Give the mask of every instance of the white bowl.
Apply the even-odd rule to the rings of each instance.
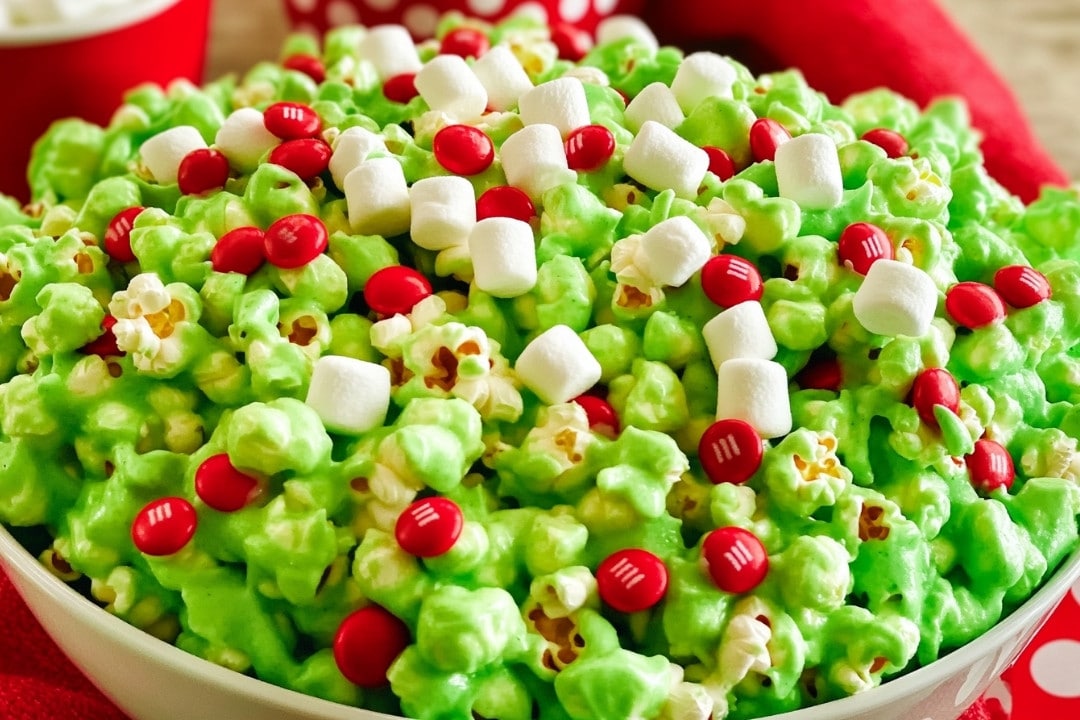
[[[0,563],[45,630],[80,669],[118,706],[134,720],[164,720],[175,717],[238,720],[392,720],[392,716],[349,707],[305,696],[225,669],[184,652],[141,631],[102,610],[45,569],[8,531],[0,526]],[[768,720],[955,720],[1017,657],[1075,582],[1080,581],[1080,550],[1074,552],[1043,588],[1015,612],[985,635],[930,665],[860,695],[803,710],[774,716]]]

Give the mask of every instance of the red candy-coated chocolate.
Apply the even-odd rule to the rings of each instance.
[[[616,410],[607,400],[593,395],[582,395],[573,400],[584,409],[589,422],[590,430],[613,438],[617,436],[620,430],[620,422]]]
[[[938,422],[934,415],[934,407],[940,404],[955,414],[959,411],[960,391],[959,385],[953,375],[943,368],[928,368],[919,373],[914,380],[911,393],[911,401],[923,422],[932,427],[938,427]]]
[[[994,288],[1005,301],[1011,306],[1018,309],[1023,309],[1033,306],[1050,298],[1052,294],[1052,289],[1045,275],[1031,267],[1022,265],[1014,265],[1001,268],[994,275]]]
[[[1015,469],[1011,456],[1003,446],[992,440],[984,438],[977,441],[971,454],[965,456],[970,481],[975,488],[983,491],[990,492],[1003,487],[1007,489],[1011,487],[1015,478]]]
[[[193,538],[197,525],[197,514],[193,506],[185,499],[177,497],[165,497],[151,502],[140,510],[132,523],[131,536],[135,547],[142,553],[153,556],[162,556],[171,555],[181,550]]]
[[[284,68],[300,72],[306,75],[317,83],[322,83],[326,78],[326,69],[321,59],[313,55],[302,53],[298,53],[290,56],[282,62]]]
[[[1004,319],[1006,315],[1004,301],[994,288],[979,282],[966,281],[956,284],[947,291],[945,299],[945,307],[947,312],[958,325],[973,330]]]
[[[260,268],[266,259],[265,233],[257,227],[246,226],[233,229],[218,239],[211,252],[210,258],[212,267],[215,271],[224,273],[233,272],[250,275]]]
[[[884,150],[889,158],[894,158],[902,157],[907,154],[909,147],[906,138],[898,132],[885,128],[876,128],[867,131],[862,135],[861,139],[876,145]]]
[[[387,683],[386,675],[390,666],[412,641],[409,629],[401,620],[380,606],[370,605],[353,612],[342,621],[335,635],[333,646],[334,659],[343,676],[356,685],[367,688],[379,688]]]
[[[701,273],[702,288],[705,294],[712,302],[721,307],[728,308],[743,302],[760,300],[763,294],[763,282],[761,274],[753,263],[739,256],[724,254],[711,257],[702,268]]]
[[[552,27],[550,36],[558,51],[559,58],[565,60],[576,62],[580,61],[593,47],[593,41],[591,35],[586,31],[571,23],[559,23]]]
[[[461,534],[464,526],[464,518],[460,507],[452,500],[442,497],[429,497],[414,502],[400,514],[395,525],[395,537],[401,548],[410,554],[423,558],[437,557],[446,553],[454,546]]]
[[[288,140],[276,146],[269,155],[269,162],[282,166],[293,172],[306,182],[311,181],[327,170],[333,152],[332,147],[320,138],[303,138],[294,140]]]
[[[742,528],[732,526],[714,530],[705,538],[702,548],[702,554],[707,564],[709,574],[716,586],[723,591],[735,594],[739,594],[751,591],[761,583],[767,575],[769,567],[768,555],[760,541],[754,534]]]
[[[729,179],[734,176],[736,169],[734,161],[730,155],[724,150],[718,147],[712,146],[705,146],[704,149],[709,158],[709,171],[716,175],[720,180],[724,181]]]
[[[112,329],[115,325],[117,321],[115,317],[111,315],[106,315],[101,322],[101,327],[103,331],[98,337],[80,348],[80,352],[88,355],[93,354],[101,357],[118,356],[125,355],[118,347],[116,337]]]
[[[324,252],[328,246],[328,231],[322,221],[315,216],[304,214],[297,214],[284,217],[276,221],[267,229],[264,239],[264,251],[267,260],[277,267],[288,269],[302,267]]]
[[[230,168],[228,160],[225,155],[216,149],[208,148],[201,148],[188,153],[182,160],[179,166],[177,178],[180,191],[186,195],[198,195],[223,188],[229,177]]]
[[[405,104],[417,97],[419,93],[415,85],[416,73],[402,73],[391,77],[384,81],[382,90],[385,97],[393,102]]]
[[[264,112],[264,123],[267,130],[277,137],[283,140],[289,140],[316,137],[321,131],[322,123],[320,118],[312,107],[300,103],[290,102],[278,102],[269,106]]]
[[[262,486],[259,479],[238,470],[231,462],[226,452],[209,457],[197,468],[194,477],[195,494],[208,506],[222,512],[235,512],[245,507],[258,496]]]
[[[843,230],[838,241],[837,254],[841,264],[861,275],[866,275],[873,263],[881,259],[894,259],[895,255],[893,245],[887,234],[878,226],[865,222],[857,222],[849,225]]]
[[[526,193],[520,189],[512,186],[495,186],[482,193],[477,201],[477,221],[492,217],[507,217],[527,222],[536,217],[536,210],[534,204]]]
[[[382,268],[371,275],[363,289],[364,298],[369,308],[382,315],[407,314],[419,302],[432,294],[432,287],[427,277],[415,269],[405,266],[396,265]]]
[[[794,378],[797,385],[802,389],[837,391],[841,389],[843,382],[843,373],[841,364],[837,358],[829,358],[813,361],[805,366]]]
[[[445,34],[440,43],[440,53],[457,55],[466,58],[479,58],[490,49],[490,42],[486,34],[477,29],[466,27],[458,27]]]
[[[135,219],[144,209],[141,205],[120,211],[108,224],[103,239],[103,251],[113,259],[122,263],[132,262],[136,259],[130,244],[130,236]]]
[[[494,145],[489,137],[481,130],[471,125],[447,125],[438,131],[433,138],[433,151],[437,162],[450,172],[464,176],[477,175],[491,166],[495,156]]]
[[[568,167],[573,170],[583,172],[592,172],[603,167],[613,155],[616,147],[614,135],[609,129],[602,125],[588,125],[576,129],[570,133],[565,142],[565,150]]]
[[[750,146],[752,155],[755,161],[759,162],[767,160],[774,160],[777,148],[792,137],[789,131],[778,122],[770,118],[759,118],[752,124],[749,135]]]
[[[632,548],[618,551],[610,555],[601,562],[596,571],[598,593],[604,602],[619,612],[632,613],[649,609],[658,603],[666,593],[669,581],[669,572],[662,560],[652,553],[642,549]]]
[[[764,451],[762,439],[757,431],[747,422],[732,418],[725,418],[717,421],[707,428],[700,438],[698,446],[698,457],[704,471],[711,482],[715,484],[724,483],[741,484],[750,479],[757,471],[761,465]]]

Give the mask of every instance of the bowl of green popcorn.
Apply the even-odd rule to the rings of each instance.
[[[55,124],[37,144],[29,173],[34,203],[0,202],[0,513],[4,566],[56,641],[132,718],[211,717],[547,720],[954,719],[1006,668],[1080,574],[1080,389],[1078,370],[1080,287],[1080,194],[1060,188],[1025,206],[987,174],[963,105],[946,99],[924,108],[880,89],[833,105],[792,70],[756,76],[732,58],[659,46],[640,20],[610,17],[601,41],[578,59],[564,57],[545,26],[525,16],[484,25],[450,14],[418,45],[403,26],[339,27],[322,38],[291,36],[278,59],[208,84],[133,89],[105,128],[78,119]],[[448,51],[467,30],[468,56]]]

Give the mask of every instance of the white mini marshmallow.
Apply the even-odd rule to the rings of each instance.
[[[401,164],[393,156],[369,159],[362,163],[345,177],[343,190],[346,198],[349,221],[354,232],[389,237],[404,233],[410,229],[411,207],[408,187]]]
[[[654,82],[647,86],[627,105],[624,116],[628,127],[634,132],[638,132],[646,121],[655,121],[673,130],[685,120],[685,116],[676,97],[670,88],[662,82]]]
[[[788,388],[787,374],[783,366],[773,361],[757,358],[737,358],[726,361],[718,370],[717,419],[732,418],[742,420],[754,427],[763,438],[773,438],[785,435],[791,432],[793,425]]]
[[[435,176],[418,180],[410,189],[411,219],[410,234],[414,243],[424,249],[439,251],[467,242],[469,234],[476,223],[476,201],[474,187],[468,179],[458,176]]]
[[[829,136],[819,133],[806,133],[783,143],[777,148],[775,156],[775,169],[780,196],[794,201],[805,209],[830,209],[840,204],[843,193],[843,182],[836,143]]]
[[[494,111],[505,112],[517,106],[519,98],[534,86],[521,63],[507,45],[500,44],[491,48],[473,63],[472,70],[487,92],[489,105]]]
[[[546,124],[527,125],[504,141],[500,149],[500,158],[508,183],[523,190],[534,203],[540,203],[543,193],[560,184],[576,182],[577,173],[569,169],[563,139],[557,127]]]
[[[655,35],[646,23],[634,16],[628,15],[614,15],[599,22],[596,29],[596,41],[598,45],[613,42],[627,38],[631,38],[654,52],[659,48],[659,43]]]
[[[346,176],[368,158],[373,152],[388,152],[382,136],[363,127],[355,126],[342,131],[334,141],[333,150],[329,164],[329,168],[334,181],[338,188],[343,188]]]
[[[853,299],[853,311],[858,322],[869,332],[881,335],[921,337],[927,333],[934,318],[938,300],[938,291],[931,277],[924,271],[912,265],[897,260],[879,259],[872,264]]]
[[[746,301],[726,309],[707,322],[702,328],[702,334],[715,367],[720,368],[726,361],[736,358],[752,358],[770,360],[776,356],[778,348],[761,303],[755,301]]]
[[[686,56],[680,65],[672,82],[671,89],[684,113],[689,114],[705,99],[709,97],[731,98],[733,85],[737,77],[735,69],[727,59],[713,52],[697,52]]]
[[[537,281],[537,265],[534,235],[530,225],[520,220],[504,217],[491,217],[477,222],[470,233],[468,241],[474,274],[473,282],[477,288],[495,297],[510,298],[524,294],[533,288]]]
[[[712,252],[712,243],[702,230],[687,216],[675,216],[659,223],[648,230],[641,238],[640,249],[646,262],[646,270],[655,283],[676,287],[681,286],[708,261]]]
[[[361,40],[359,46],[360,56],[373,64],[380,79],[384,80],[404,73],[417,73],[422,69],[422,64],[409,31],[402,25],[389,24],[371,27]]]
[[[646,121],[627,149],[624,158],[624,170],[629,176],[651,189],[659,191],[673,189],[678,197],[694,198],[709,168],[709,156],[705,151],[676,134],[673,130],[656,121]]]
[[[415,77],[415,86],[418,92],[431,109],[441,112],[458,121],[474,119],[481,116],[487,108],[488,98],[486,89],[465,60],[457,55],[445,54],[436,56],[427,62]]]
[[[333,432],[351,435],[359,435],[381,426],[385,421],[391,397],[391,379],[389,370],[381,365],[348,357],[327,355],[320,357],[314,365],[305,403],[317,412],[326,428]]]
[[[183,125],[168,129],[150,138],[143,143],[140,149],[142,161],[155,181],[161,185],[170,185],[177,182],[178,169],[184,157],[192,151],[208,147],[197,128],[191,126]]]
[[[560,77],[537,86],[523,93],[519,99],[519,114],[524,125],[548,124],[557,127],[562,138],[566,138],[572,131],[590,123],[589,109],[583,85],[579,79],[571,77]]]
[[[282,141],[266,129],[263,113],[254,108],[247,107],[235,110],[227,117],[215,136],[214,146],[227,157],[232,167],[244,172],[254,171],[263,156]]]
[[[589,390],[600,380],[602,373],[601,366],[575,331],[566,325],[555,325],[538,336],[526,346],[518,358],[515,369],[523,384],[535,393],[543,402],[552,405],[568,402]]]

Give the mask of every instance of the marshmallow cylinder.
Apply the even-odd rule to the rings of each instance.
[[[654,82],[647,86],[627,105],[624,116],[628,127],[634,132],[638,132],[646,121],[654,121],[672,129],[680,125],[685,120],[685,116],[675,95],[669,87],[662,82]]]
[[[805,209],[830,209],[840,204],[843,193],[843,180],[836,143],[829,136],[819,133],[806,133],[783,143],[777,149],[775,155],[775,166],[779,195],[794,201]]]
[[[655,35],[646,23],[635,16],[621,14],[611,16],[600,21],[596,28],[596,44],[600,45],[626,39],[632,39],[654,52],[659,49],[659,43]]]
[[[687,216],[675,216],[659,223],[646,232],[641,238],[640,249],[647,263],[646,269],[652,279],[657,283],[674,287],[679,287],[686,283],[692,275],[701,269],[711,256],[712,243],[702,230]]]
[[[477,222],[470,233],[468,241],[474,274],[473,281],[477,288],[495,297],[510,298],[524,294],[533,288],[537,281],[537,267],[534,235],[530,225],[520,220],[504,217],[492,217]]]
[[[590,123],[589,107],[582,82],[574,77],[562,77],[539,85],[522,94],[519,100],[519,114],[524,125],[546,124],[555,126],[564,140],[574,130]]]
[[[565,403],[583,394],[600,380],[602,373],[601,366],[574,330],[566,325],[555,325],[538,336],[528,344],[519,356],[515,368],[519,379],[544,402],[550,405]]]
[[[489,105],[494,111],[505,112],[517,106],[519,98],[534,86],[524,68],[508,46],[501,44],[491,48],[473,63],[472,70],[487,92]]]
[[[887,259],[879,259],[872,264],[853,300],[853,311],[858,322],[869,332],[886,336],[902,336],[921,337],[928,332],[936,310],[938,299],[937,287],[927,273],[912,265],[899,261]]]
[[[366,160],[368,156],[374,152],[387,152],[385,142],[381,136],[363,127],[355,126],[347,129],[340,133],[334,142],[332,155],[329,164],[329,169],[337,187],[343,189],[345,178],[350,172]]]
[[[266,129],[263,113],[254,108],[247,107],[235,110],[225,120],[215,136],[215,147],[226,156],[232,167],[245,172],[254,170],[264,155],[282,141]]]
[[[630,177],[651,189],[658,191],[672,189],[680,198],[691,198],[695,197],[709,167],[709,156],[705,151],[679,136],[671,129],[656,121],[646,121],[627,149],[624,158],[624,170]]]
[[[343,190],[346,198],[349,221],[354,232],[389,237],[402,234],[409,230],[411,218],[411,206],[408,186],[400,163],[394,157],[382,157],[364,161],[346,176]]]
[[[140,151],[142,161],[153,178],[160,185],[176,184],[180,164],[186,155],[194,150],[205,149],[207,145],[198,130],[192,126],[176,126],[151,137],[142,144]]]
[[[718,370],[717,419],[731,418],[741,420],[753,426],[762,437],[768,439],[782,436],[791,432],[793,425],[788,388],[787,374],[783,366],[773,361],[756,358],[739,358],[726,361]]]
[[[556,126],[545,124],[528,125],[512,135],[504,141],[500,149],[501,161],[508,183],[523,190],[536,205],[540,203],[544,192],[560,184],[577,182],[577,173],[569,169],[562,137]]]
[[[400,74],[417,73],[422,69],[422,64],[409,31],[404,26],[391,24],[371,27],[361,40],[359,46],[360,56],[372,63],[380,79],[385,80]]]
[[[315,362],[305,403],[318,414],[326,428],[333,432],[351,435],[359,435],[383,425],[388,411],[391,395],[391,378],[388,369],[378,364],[342,356],[322,356]]]
[[[424,65],[415,78],[415,86],[418,92],[431,109],[442,112],[457,121],[468,120],[481,116],[485,112],[488,101],[487,91],[464,59],[456,54],[437,55]]]
[[[713,52],[696,52],[685,57],[678,69],[671,85],[671,90],[683,112],[689,114],[705,99],[709,97],[731,98],[733,86],[737,78],[735,69],[727,59]]]
[[[409,190],[411,209],[410,235],[414,243],[424,249],[439,251],[468,242],[469,234],[476,223],[476,201],[474,188],[470,181],[460,176],[438,176],[419,179]]]
[[[733,306],[723,311],[706,323],[702,329],[702,334],[715,367],[719,368],[727,361],[737,358],[750,358],[770,360],[776,356],[778,348],[761,303],[755,301],[747,301]]]

